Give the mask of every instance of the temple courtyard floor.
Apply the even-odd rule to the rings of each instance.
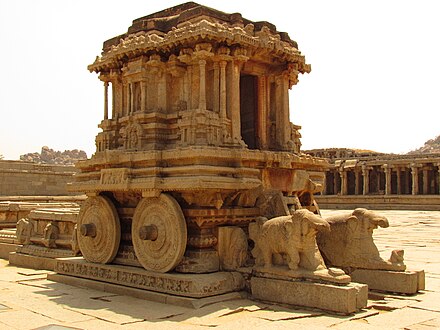
[[[407,329],[416,330],[440,328],[440,211],[375,211],[389,218],[390,228],[378,228],[374,233],[375,241],[381,252],[383,258],[388,258],[392,249],[405,249],[405,262],[411,270],[425,269],[426,274],[426,289],[417,295],[407,296],[371,292],[368,307],[360,312],[349,316],[336,315],[317,310],[296,308],[268,304],[247,299],[238,299],[210,304],[197,309],[162,304],[125,296],[72,286],[47,280],[48,271],[35,270],[10,266],[7,260],[0,259],[0,329],[49,329],[53,330],[70,329],[193,329],[213,328],[220,329],[375,329]],[[321,214],[325,217],[341,210],[323,210]]]

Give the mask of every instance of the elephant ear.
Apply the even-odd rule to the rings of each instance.
[[[352,215],[346,219],[346,223],[348,228],[350,232],[355,232],[357,229],[359,223],[359,219],[356,216]]]
[[[283,227],[284,239],[289,239],[287,238],[292,237],[294,229],[294,224],[292,220],[292,218],[289,219],[283,222]]]

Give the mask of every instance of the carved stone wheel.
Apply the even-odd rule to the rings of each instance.
[[[183,257],[186,248],[187,238],[187,231],[185,219],[181,209],[177,201],[171,196],[166,194],[162,194],[156,198],[145,198],[141,200],[136,208],[133,218],[132,225],[132,240],[134,249],[137,257],[141,265],[147,270],[164,273],[174,269]]]
[[[81,207],[77,223],[78,228],[77,237],[79,247],[83,256],[87,261],[97,263],[110,263],[116,256],[120,243],[121,231],[119,218],[115,207],[109,198],[102,196],[88,197]]]

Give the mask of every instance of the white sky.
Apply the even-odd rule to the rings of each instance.
[[[291,121],[302,126],[303,149],[330,147],[362,148],[385,152],[403,153],[422,146],[425,141],[440,134],[440,1],[419,0],[319,1],[315,0],[251,1],[205,0],[199,3],[230,13],[236,12],[253,21],[266,20],[276,25],[279,31],[285,31],[299,44],[299,48],[312,66],[312,73],[300,77],[300,83],[290,91]],[[133,19],[182,3],[181,1],[113,0],[74,1],[46,0],[0,0],[0,112],[1,116],[0,153],[7,159],[17,159],[21,154],[39,151],[44,144],[56,150],[84,149],[90,158],[95,149],[94,142],[103,113],[103,87],[96,75],[88,72],[87,67],[101,51],[103,41],[126,32]]]

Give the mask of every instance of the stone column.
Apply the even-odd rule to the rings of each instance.
[[[213,77],[213,110],[214,112],[219,113],[220,92],[220,82],[219,65],[219,61],[218,63],[217,61],[213,63],[213,72],[214,70]]]
[[[125,89],[125,113],[126,111],[125,115],[129,115],[130,113],[130,83],[126,82]]]
[[[333,187],[334,195],[337,195],[339,190],[338,188],[339,188],[337,181],[337,176],[339,176],[339,172],[334,171],[333,176]]]
[[[106,80],[104,83],[104,120],[107,120],[108,118],[108,83]]]
[[[226,90],[226,68],[227,62],[225,61],[220,61],[220,102],[219,100],[220,106],[220,116],[221,118],[225,118],[227,117],[226,108],[227,95]]]
[[[286,149],[287,145],[287,143],[290,139],[291,135],[291,130],[289,114],[289,80],[288,76],[284,74],[282,77],[282,108],[281,106],[282,114],[282,122],[283,120],[282,126],[278,129],[282,128],[283,130],[283,138],[282,145],[283,149]]]
[[[232,137],[235,143],[241,141],[241,129],[240,106],[240,62],[233,60],[231,67],[232,72],[231,79],[231,88],[230,92],[231,100],[231,111],[232,133]]]
[[[116,117],[116,87],[114,82],[112,82],[112,119],[115,119]]]
[[[268,118],[267,112],[266,81],[266,76],[258,76],[258,91],[257,89],[258,97],[258,127],[259,147],[267,150],[267,116]]]
[[[131,115],[134,111],[134,88],[133,83],[130,83],[129,86],[129,97],[130,101],[129,106],[129,112]]]
[[[354,172],[355,170],[355,195],[359,195],[361,194],[360,191],[360,174],[359,170],[355,169]]]
[[[423,169],[423,194],[426,195],[429,193],[429,174],[428,169]]]
[[[187,109],[193,109],[194,107],[192,95],[193,83],[193,66],[191,65],[189,65],[187,69],[188,91],[188,102]]]
[[[201,109],[205,110],[206,108],[206,60],[201,59],[198,63],[199,63],[199,80],[200,78],[199,85],[199,104],[198,108]]]
[[[166,110],[167,108],[167,74],[163,71],[159,73],[157,83],[158,81],[157,88],[158,86],[157,105],[158,109]]]
[[[339,172],[341,179],[341,195],[347,195],[348,191],[347,182],[347,172],[342,170],[339,171]]]
[[[438,177],[437,180],[438,178],[437,182],[438,180],[438,185],[437,189],[438,187],[438,192],[437,192],[440,196],[440,163],[435,164],[437,165],[438,169]]]
[[[385,195],[390,195],[391,193],[391,169],[389,164],[384,164],[383,167],[385,174]]]
[[[401,170],[398,166],[396,169],[397,183],[397,194],[400,195],[402,194],[401,176]]]
[[[140,103],[141,101],[140,110],[143,113],[145,113],[146,109],[146,83],[143,79],[140,83],[141,94],[141,98]]]
[[[412,195],[417,195],[419,194],[418,187],[418,167],[413,164],[411,165],[412,183]]]
[[[363,183],[363,195],[368,195],[369,193],[369,169],[365,166],[362,167]]]

